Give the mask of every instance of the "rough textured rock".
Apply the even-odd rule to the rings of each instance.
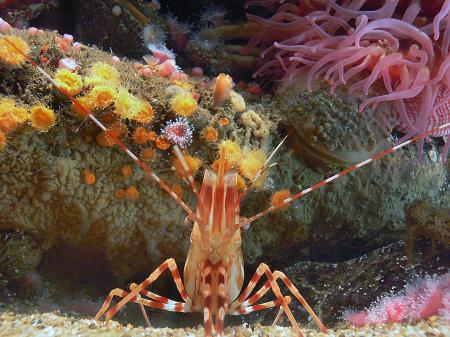
[[[138,59],[149,52],[144,42],[143,34],[143,30],[146,25],[150,25],[154,31],[155,39],[152,43],[163,43],[167,35],[165,25],[164,18],[146,2],[139,0],[130,2],[137,12],[124,5],[126,2],[121,2],[109,0],[78,0],[70,2],[76,18],[76,35],[80,40],[94,43],[105,50],[112,50],[117,53]],[[112,10],[114,6],[120,6],[122,10],[121,14],[117,16],[113,15]]]
[[[437,255],[433,255],[429,246],[423,242],[420,247],[422,253],[417,253],[414,265],[409,265],[406,256],[406,247],[403,241],[398,241],[356,258],[344,262],[336,263],[304,261],[298,262],[287,268],[282,270],[298,288],[301,293],[322,320],[325,325],[333,326],[340,321],[342,312],[347,308],[360,310],[366,308],[379,297],[391,291],[397,292],[419,275],[431,275],[436,274],[441,275],[447,273],[450,260],[448,247],[441,250]],[[303,308],[297,303],[291,306],[294,310],[294,314],[298,320],[304,322],[307,318],[310,328],[314,325]],[[269,324],[276,314],[276,310],[262,312],[257,319],[258,322],[262,321]],[[288,293],[286,288],[283,293]]]

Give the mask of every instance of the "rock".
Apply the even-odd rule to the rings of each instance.
[[[343,262],[334,263],[306,261],[300,261],[282,270],[297,288],[326,326],[334,326],[341,318],[342,311],[348,308],[360,310],[367,307],[380,296],[391,291],[399,292],[404,285],[414,280],[415,276],[427,274],[431,275],[436,274],[441,275],[447,272],[450,261],[448,248],[439,255],[425,254],[418,254],[413,265],[408,265],[406,255],[406,247],[403,241],[397,241],[359,257]],[[305,310],[297,303],[290,306],[298,320],[304,323],[308,320],[310,328],[314,326]],[[256,320],[269,324],[276,314],[276,309],[271,309],[272,313],[264,310]],[[285,287],[282,292],[285,296],[288,292]]]

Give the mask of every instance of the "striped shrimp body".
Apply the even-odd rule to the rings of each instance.
[[[188,216],[193,222],[190,245],[184,270],[184,285],[174,259],[168,259],[140,285],[132,284],[130,293],[117,288],[110,292],[96,318],[100,319],[104,314],[107,322],[128,302],[138,302],[145,319],[148,323],[148,319],[144,306],[179,312],[203,312],[204,318],[205,336],[222,335],[225,315],[237,315],[279,306],[279,313],[275,320],[275,324],[285,311],[298,336],[303,336],[297,323],[288,305],[291,301],[290,296],[283,296],[276,280],[281,279],[292,293],[304,306],[324,333],[328,331],[306,302],[294,285],[279,271],[271,272],[267,265],[261,264],[243,292],[244,276],[244,264],[241,243],[242,219],[239,212],[240,199],[246,194],[238,194],[237,173],[230,171],[225,173],[225,151],[221,150],[218,173],[210,169],[206,170],[201,188],[198,193],[193,179],[188,170],[188,165],[180,150],[176,147],[175,154],[185,170],[193,191],[197,196],[198,202],[196,213]],[[171,272],[175,283],[184,302],[177,302],[149,292],[147,288],[167,267]],[[276,300],[258,304],[253,304],[271,289],[275,295]],[[253,296],[249,297],[258,282],[265,274],[267,281]],[[110,309],[111,301],[115,295],[124,298]],[[268,167],[267,163],[258,176]],[[152,300],[141,298],[145,296]]]
[[[214,334],[218,336],[223,334],[223,323],[225,315],[235,315],[244,314],[273,307],[280,308],[273,324],[278,322],[282,314],[286,314],[297,336],[302,337],[302,333],[289,307],[291,297],[282,294],[278,282],[282,282],[288,290],[305,308],[323,333],[328,331],[307,303],[293,283],[280,271],[271,271],[266,264],[261,263],[247,286],[243,288],[244,280],[244,268],[241,244],[241,234],[243,227],[325,185],[397,150],[434,134],[448,133],[450,122],[446,122],[378,154],[358,164],[352,166],[306,189],[295,194],[249,218],[241,218],[239,210],[239,204],[246,193],[260,176],[267,170],[273,166],[270,162],[286,138],[278,145],[268,158],[251,183],[240,194],[237,185],[237,173],[225,170],[225,150],[221,149],[218,172],[207,169],[199,192],[184,156],[178,148],[174,148],[175,155],[181,163],[189,184],[198,201],[195,213],[183,200],[118,138],[115,133],[109,130],[83,105],[62,87],[41,67],[10,40],[6,39],[13,49],[29,62],[52,84],[73,103],[77,111],[81,111],[109,136],[128,156],[142,168],[144,172],[172,197],[187,214],[187,220],[193,222],[190,246],[184,271],[184,285],[174,258],[167,259],[140,284],[131,284],[129,291],[116,288],[111,291],[95,318],[98,320],[104,316],[107,323],[126,303],[133,302],[138,304],[147,323],[150,324],[145,307],[177,312],[204,312],[205,337],[210,337]],[[168,268],[183,301],[175,301],[149,291],[148,287]],[[272,291],[277,299],[267,302],[256,304],[268,291]],[[258,280],[265,280],[264,284],[254,293]],[[113,297],[122,298],[118,303],[110,307]],[[0,37],[6,36],[0,33]]]

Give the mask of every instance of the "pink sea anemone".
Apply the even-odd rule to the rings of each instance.
[[[247,18],[260,24],[261,32],[252,38],[247,47],[259,46],[265,49],[261,56],[268,61],[253,75],[265,81],[280,81],[284,83],[305,78],[308,91],[312,91],[314,82],[322,78],[328,82],[333,93],[338,86],[346,86],[350,93],[360,92],[369,97],[361,105],[361,111],[367,106],[375,107],[382,102],[392,102],[397,112],[397,124],[396,129],[406,133],[401,142],[450,121],[450,54],[450,0],[433,2],[414,0],[409,1],[389,0],[378,2],[367,0],[328,0],[325,9],[322,1],[309,1],[309,9],[305,7],[305,2],[300,1],[296,3],[272,0],[249,1],[247,5],[276,6],[277,12],[267,19],[249,14]],[[450,128],[430,136],[448,138],[442,154],[445,163],[449,146]],[[420,159],[423,148],[423,140],[419,145]]]
[[[186,118],[177,118],[176,120],[167,122],[165,127],[162,130],[162,135],[174,144],[179,146],[183,148],[187,148],[192,142],[193,131],[192,127],[188,122]]]
[[[402,322],[409,320],[416,320],[425,319],[434,315],[438,315],[447,320],[450,320],[450,272],[441,276],[418,278],[413,282],[406,286],[404,290],[398,293],[391,293],[380,298],[366,310],[358,311],[350,310],[344,311],[343,318],[358,327],[370,324],[376,324]]]

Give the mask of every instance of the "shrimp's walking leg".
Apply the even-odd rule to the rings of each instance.
[[[183,303],[174,301],[160,297],[166,300],[165,302],[160,302],[152,300],[143,299],[138,293],[137,296],[131,299],[130,302],[134,302],[140,304],[141,310],[148,325],[150,325],[147,315],[143,307],[146,306],[153,308],[177,312],[190,312],[190,305]],[[99,320],[100,318],[108,308],[114,296],[117,296],[123,298],[130,294],[129,292],[116,288],[110,292],[100,310],[94,319]],[[146,295],[151,292],[143,290],[140,294]],[[152,297],[159,297],[161,296],[151,293]],[[129,288],[134,288],[137,284],[132,284]]]
[[[172,257],[161,264],[148,278],[138,285],[119,302],[106,313],[105,320],[107,322],[127,303],[137,297],[138,293],[145,293],[145,289],[152,283],[160,276],[162,272],[169,268],[177,288],[182,298],[186,303],[187,305],[191,306],[191,301],[186,292],[183,285],[175,260]],[[103,314],[108,308],[109,304],[105,300],[105,304],[96,316],[96,319],[100,318]],[[110,298],[109,302],[112,300]]]
[[[211,271],[211,267],[207,267],[203,270],[202,277],[203,288],[202,290],[204,302],[204,307],[203,311],[204,315],[204,323],[205,337],[211,337],[213,332],[212,311],[211,288],[211,282],[212,278]]]
[[[323,333],[327,333],[327,329],[326,328],[303,297],[298,290],[293,284],[287,277],[285,274],[279,271],[275,271],[273,274],[276,280],[277,279],[281,279],[288,288],[290,291],[298,300],[308,312],[314,320]]]
[[[264,273],[267,277],[269,286],[272,290],[284,311],[288,317],[295,332],[299,337],[303,337],[301,330],[290,309],[286,300],[283,296],[274,276],[267,265],[262,262],[258,267],[255,273],[250,282],[244,291],[232,305],[231,307],[234,308],[242,304],[246,304],[250,303],[245,300],[250,294]],[[255,296],[260,296],[267,291],[267,281],[261,290],[251,298],[248,301],[255,300]]]
[[[300,336],[302,335],[296,321],[287,305],[289,301],[284,298],[284,301],[279,298],[283,298],[277,283],[277,279],[281,279],[292,293],[301,303],[313,318],[323,333],[327,333],[327,329],[325,327],[301,295],[298,290],[282,272],[276,271],[272,273],[266,264],[261,264],[258,268],[244,291],[230,307],[232,315],[235,312],[242,314],[257,310],[265,309],[258,305],[250,306],[258,300],[271,288],[277,297],[277,303],[279,301],[280,309],[275,319],[273,324],[276,324],[279,320],[283,312],[285,311],[296,333]],[[268,281],[262,286],[260,290],[252,296],[248,298],[251,293],[263,274],[266,274]],[[264,303],[260,306],[267,305],[267,303]]]
[[[281,302],[278,300],[273,300],[271,301],[270,301],[258,304],[247,306],[246,307],[240,306],[237,308],[233,310],[235,311],[228,312],[228,314],[233,315],[243,315],[248,314],[252,312],[259,311],[267,309],[274,307],[280,306],[280,309],[278,314],[277,317],[283,313],[283,310],[281,306]],[[287,304],[290,304],[292,300],[290,296],[284,296],[284,300],[285,300]]]

